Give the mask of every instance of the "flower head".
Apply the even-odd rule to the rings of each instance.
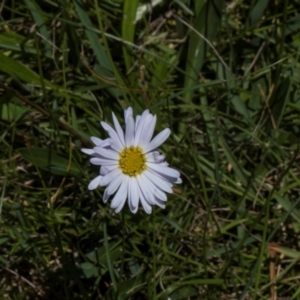
[[[156,116],[149,113],[149,110],[145,110],[141,116],[137,115],[134,121],[131,106],[124,111],[125,123],[125,134],[122,129],[114,113],[112,113],[113,121],[115,129],[105,122],[101,122],[102,127],[107,131],[109,138],[104,140],[94,137],[90,138],[95,145],[94,149],[82,149],[83,152],[93,157],[89,160],[92,164],[101,166],[99,175],[90,182],[88,189],[93,190],[100,186],[107,186],[103,196],[104,203],[113,195],[111,206],[116,212],[120,212],[124,205],[127,198],[130,210],[134,213],[138,212],[139,200],[147,214],[152,213],[152,205],[157,205],[164,209],[167,198],[166,193],[172,193],[172,187],[174,183],[181,184],[180,174],[177,170],[170,168],[164,160],[165,156],[154,150],[170,136],[170,129],[166,128],[151,140],[156,124]]]

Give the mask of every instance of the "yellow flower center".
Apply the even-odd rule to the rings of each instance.
[[[126,148],[120,153],[119,166],[123,173],[129,176],[136,176],[143,172],[146,168],[146,159],[141,148],[132,146],[128,148]]]

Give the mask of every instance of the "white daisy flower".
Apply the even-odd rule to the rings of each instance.
[[[116,212],[120,212],[124,205],[127,198],[130,210],[134,213],[138,212],[139,200],[147,214],[152,213],[152,205],[157,205],[164,209],[167,198],[166,193],[172,193],[172,187],[174,183],[181,184],[180,174],[177,170],[170,168],[164,160],[165,156],[154,150],[159,146],[170,136],[170,129],[166,128],[151,140],[156,124],[156,116],[149,113],[149,110],[145,110],[141,116],[138,115],[134,121],[131,106],[124,111],[125,123],[125,135],[114,113],[112,113],[113,121],[115,129],[105,122],[101,122],[102,127],[107,131],[109,138],[104,140],[94,137],[90,138],[95,145],[94,149],[80,149],[85,153],[92,156],[90,162],[95,165],[100,165],[100,174],[90,182],[88,189],[93,190],[100,186],[107,186],[103,196],[104,203],[113,195],[111,206]]]

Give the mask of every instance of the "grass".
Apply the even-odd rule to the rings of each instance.
[[[296,299],[300,299],[299,259],[300,255],[299,140],[300,82],[299,61],[300,29],[299,1],[191,1],[152,1],[152,9],[148,1],[128,0],[83,1],[79,0],[51,1],[4,1],[1,6],[0,57],[0,196],[0,299]],[[174,194],[169,196],[165,211],[156,207],[149,217],[141,208],[135,216],[126,207],[117,215],[102,200],[102,188],[90,193],[87,189],[88,182],[99,172],[79,150],[90,145],[89,136],[107,137],[98,123],[102,120],[111,122],[111,110],[122,120],[124,107],[132,106],[136,115],[147,108],[157,115],[157,132],[168,126],[173,133],[161,149],[170,165],[182,173],[183,184],[174,187]]]

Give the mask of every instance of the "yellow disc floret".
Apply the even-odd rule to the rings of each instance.
[[[128,148],[126,148],[120,153],[119,166],[119,167],[123,173],[129,176],[133,177],[138,175],[143,172],[146,168],[146,159],[141,148],[132,146]]]

